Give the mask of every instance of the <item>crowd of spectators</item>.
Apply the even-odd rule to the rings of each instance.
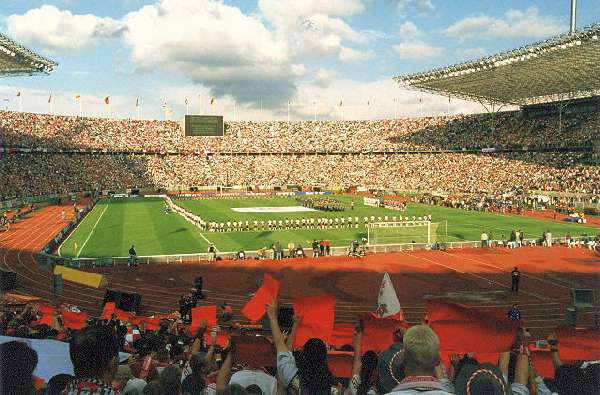
[[[135,151],[162,152],[173,151],[183,153],[228,152],[251,153],[352,152],[403,150],[431,150],[502,146],[571,146],[594,141],[600,127],[598,113],[564,114],[559,133],[558,118],[556,114],[527,118],[516,112],[507,112],[496,114],[492,128],[489,115],[483,114],[361,121],[227,122],[225,136],[221,138],[205,137],[185,137],[180,122],[173,121],[87,118],[0,111],[0,140],[2,146],[54,149],[89,149],[128,152]]]
[[[212,155],[207,157],[200,155],[135,155],[14,153],[1,155],[0,180],[0,197],[4,198],[99,189],[113,189],[137,187],[159,187],[187,190],[192,186],[215,185],[284,186],[288,185],[317,186],[328,188],[346,188],[356,186],[426,192],[439,191],[450,193],[483,193],[495,195],[516,191],[531,190],[576,192],[600,195],[600,166],[585,166],[578,161],[583,154],[573,153],[509,153],[508,154],[460,153],[379,155],[372,154],[358,155]]]
[[[363,351],[368,338],[361,322],[356,325],[352,340],[339,348],[353,355],[351,374],[337,377],[333,372],[328,357],[334,347],[317,338],[309,338],[301,347],[293,346],[303,317],[295,316],[289,333],[281,330],[277,303],[275,299],[265,307],[271,330],[269,338],[250,335],[236,335],[235,325],[228,326],[232,315],[221,314],[220,327],[207,327],[206,321],[201,321],[196,328],[187,327],[177,315],[162,320],[156,328],[149,329],[116,319],[115,315],[95,319],[90,317],[80,329],[65,328],[59,310],[53,313],[51,322],[40,324],[40,306],[32,304],[17,308],[5,308],[0,314],[0,335],[13,337],[0,343],[0,394],[96,394],[164,394],[168,395],[191,394],[324,394],[446,394],[499,395],[536,393],[542,395],[591,395],[600,393],[600,365],[597,361],[569,364],[562,362],[559,354],[560,340],[554,332],[544,341],[550,348],[554,376],[542,378],[538,373],[530,349],[537,347],[526,329],[520,329],[511,348],[500,353],[496,363],[479,363],[475,351],[465,354],[451,354],[448,361],[441,360],[441,341],[436,332],[426,323],[398,326],[388,347],[380,351]],[[45,380],[34,376],[34,371],[45,358],[28,345],[28,339],[51,339],[68,342],[73,374],[61,373]],[[236,342],[267,342],[267,348],[245,348],[247,354],[240,353]],[[248,350],[260,350],[267,355],[248,354]]]

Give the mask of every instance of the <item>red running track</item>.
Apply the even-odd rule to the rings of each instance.
[[[468,249],[443,252],[421,251],[371,255],[361,259],[341,257],[312,258],[277,261],[224,261],[212,263],[178,264],[161,264],[131,268],[123,267],[94,269],[107,276],[109,287],[142,294],[142,314],[176,310],[178,297],[191,287],[195,276],[203,275],[209,303],[229,302],[237,313],[256,287],[257,281],[266,271],[282,281],[281,294],[282,303],[290,302],[293,297],[299,295],[331,293],[337,296],[336,322],[354,322],[357,313],[374,310],[382,273],[389,272],[409,321],[417,322],[424,316],[426,300],[434,298],[445,298],[480,307],[507,309],[514,302],[521,308],[526,324],[539,336],[564,321],[565,308],[570,304],[570,288],[600,288],[600,254],[584,249],[526,247],[518,249]],[[76,304],[92,314],[99,313],[105,289],[96,289],[66,282],[63,294],[56,299],[51,292],[51,274],[49,269],[36,265],[34,254],[66,224],[60,220],[61,207],[51,206],[35,212],[33,216],[14,225],[9,232],[0,233],[0,264],[18,273],[18,291],[57,302]],[[510,293],[510,271],[516,264],[522,272],[521,290],[518,295]],[[582,323],[590,325],[594,320],[594,310],[583,311]]]

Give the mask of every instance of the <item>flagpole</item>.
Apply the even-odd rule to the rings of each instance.
[[[289,125],[290,119],[290,107],[291,103],[288,99],[287,115],[287,121]]]
[[[260,115],[262,121],[263,119],[263,101],[261,96],[260,98]]]
[[[233,105],[233,120],[235,123],[236,119],[236,104],[234,100]]]
[[[422,100],[420,97],[419,101],[420,113],[420,117],[423,118],[423,109]]]
[[[186,101],[186,115],[189,115],[189,104],[187,98]]]
[[[19,111],[22,112],[23,112],[22,99],[22,93],[20,93],[19,98]]]
[[[451,98],[449,95],[448,99],[447,110],[447,115],[449,118],[450,112],[450,104]]]
[[[202,114],[202,104],[201,95],[197,95],[199,103],[198,101],[199,116],[200,115]]]
[[[317,116],[316,105],[316,101],[313,100],[313,105],[314,119],[315,123],[317,120]]]
[[[82,99],[80,95],[79,102],[79,117],[82,117]]]
[[[394,119],[397,119],[397,98],[394,98]]]

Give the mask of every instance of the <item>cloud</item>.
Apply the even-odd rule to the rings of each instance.
[[[347,47],[340,47],[339,58],[342,61],[346,62],[363,61],[371,59],[375,57],[375,52],[371,50],[365,51],[361,51],[357,50]]]
[[[239,8],[228,6],[220,2],[208,0],[163,0],[156,4],[146,6],[125,16],[124,21],[127,28],[124,38],[132,50],[132,61],[139,70],[165,70],[178,71],[189,77],[192,81],[209,87],[214,96],[231,96],[241,103],[256,102],[257,97],[263,97],[266,106],[287,100],[295,94],[295,79],[306,71],[302,63],[292,61],[287,43],[279,39],[256,17],[243,14]]]
[[[417,26],[412,22],[408,21],[400,25],[399,29],[398,34],[402,39],[407,40],[414,39],[418,37],[421,33]]]
[[[486,55],[488,51],[484,48],[480,47],[475,47],[473,48],[467,48],[456,51],[460,58],[466,58],[475,59],[480,58]]]
[[[530,7],[524,11],[513,9],[508,10],[502,18],[495,19],[487,15],[471,16],[465,18],[453,24],[444,30],[444,34],[449,37],[454,37],[462,41],[475,36],[489,38],[497,38],[495,37],[508,38],[522,37],[531,38],[544,38],[552,36],[566,30],[566,28],[562,22],[553,16],[549,16],[541,15],[537,7]]]
[[[437,57],[443,53],[444,49],[441,47],[434,46],[426,43],[420,40],[416,40],[408,42],[404,42],[394,45],[393,48],[400,57],[404,59],[412,59],[416,60],[429,59]]]
[[[333,0],[329,1],[307,0],[300,1],[294,0],[259,0],[258,7],[260,14],[273,29],[277,38],[287,44],[291,51],[290,55],[294,58],[301,59],[319,59],[325,57],[336,57],[346,61],[363,60],[365,56],[359,56],[345,48],[345,43],[365,44],[378,36],[377,32],[369,31],[356,31],[343,19],[364,11],[365,7],[362,0]]]
[[[123,32],[123,27],[120,22],[108,17],[99,17],[91,14],[77,15],[67,10],[61,10],[51,5],[44,5],[38,8],[31,9],[22,15],[12,14],[6,19],[7,31],[9,35],[17,40],[33,45],[39,46],[49,51],[55,51],[78,50],[92,46],[100,39],[109,39],[119,37]]]
[[[435,7],[432,2],[432,0],[398,0],[397,9],[398,13],[402,15],[407,14],[411,11],[416,11],[422,14],[426,14],[431,13],[435,11]]]
[[[314,80],[313,81],[314,84],[322,88],[327,88],[335,77],[338,75],[336,70],[321,68],[316,71]]]

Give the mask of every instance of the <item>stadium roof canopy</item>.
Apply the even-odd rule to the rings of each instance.
[[[473,61],[410,75],[393,77],[395,81],[410,88],[431,93],[485,103],[501,103],[521,106],[594,96],[600,94],[600,22],[577,32],[560,35],[547,40]]]
[[[31,75],[38,73],[48,73],[56,67],[57,63],[41,56],[17,43],[0,32],[0,76]]]

